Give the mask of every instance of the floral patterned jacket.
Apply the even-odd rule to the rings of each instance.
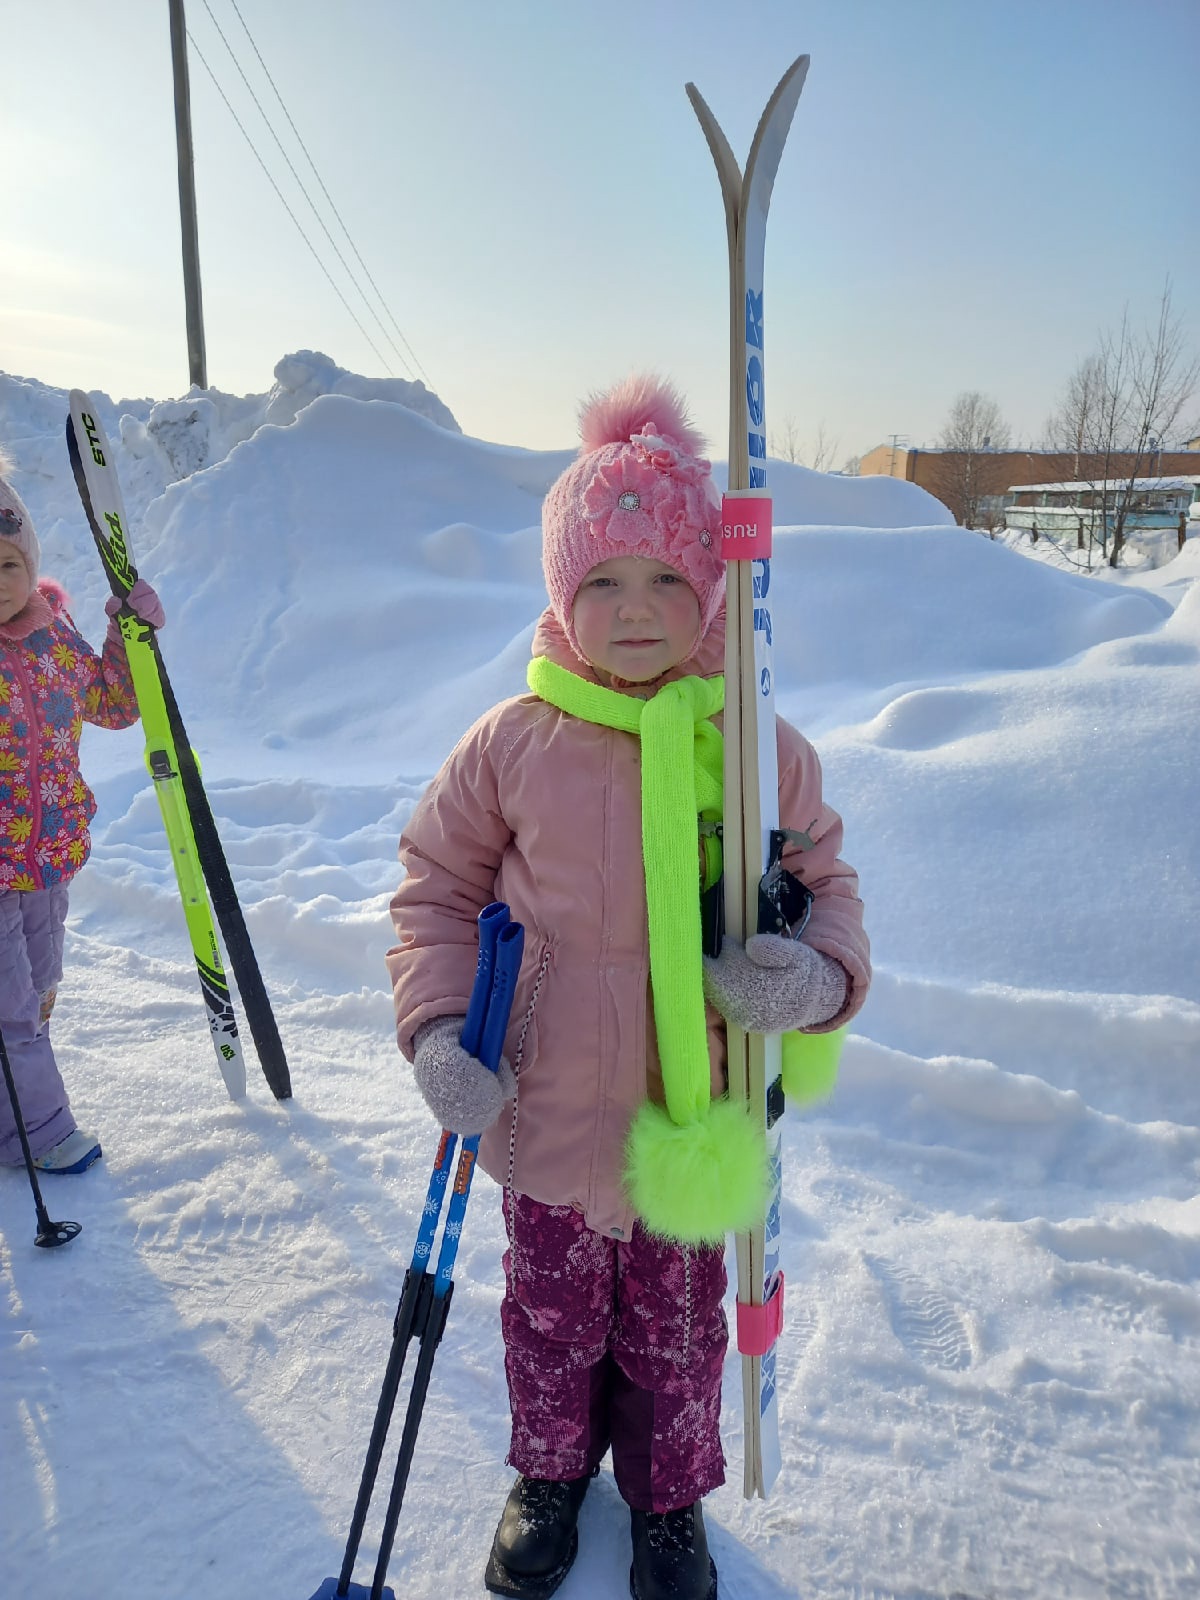
[[[120,729],[137,721],[138,709],[124,649],[116,628],[111,626],[101,656],[77,632],[65,609],[65,595],[57,584],[44,579],[19,615],[0,627],[0,890],[33,891],[68,882],[84,863],[90,851],[89,825],[97,807],[94,796],[82,778],[78,757],[82,722]]]

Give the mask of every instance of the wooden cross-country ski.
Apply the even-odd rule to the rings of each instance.
[[[781,155],[808,69],[809,56],[801,56],[783,75],[760,118],[743,174],[717,121],[693,84],[686,87],[716,163],[725,208],[730,268],[730,415],[728,491],[722,514],[722,542],[727,561],[724,845],[725,929],[738,941],[763,929],[758,886],[769,864],[778,823],[778,777],[771,644],[771,510],[767,494],[763,358],[763,268],[767,211]],[[738,1348],[742,1352],[745,1442],[745,1496],[766,1496],[781,1469],[774,1350],[782,1322],[783,1286],[780,1268],[781,1143],[778,1117],[782,1107],[780,1038],[749,1035],[728,1027],[730,1095],[748,1101],[767,1137],[771,1175],[770,1197],[764,1224],[736,1239],[738,1286]]]

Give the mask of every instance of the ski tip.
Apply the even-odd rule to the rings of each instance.
[[[782,75],[773,94],[776,94],[798,74],[804,78],[811,65],[811,55],[807,53],[797,56]],[[711,112],[701,92],[694,82],[689,81],[684,85],[687,96],[697,110],[701,108],[711,116]]]
[[[78,483],[80,476],[80,467],[78,439],[75,420],[77,414],[81,415],[91,404],[90,398],[83,390],[73,389],[69,393],[69,408],[65,426],[65,432],[72,464]]]
[[[811,64],[811,56],[806,53],[797,57],[787,68],[781,76],[775,92],[779,92],[798,78],[802,85]]]
[[[763,122],[768,121],[780,101],[787,99],[791,102],[793,109],[804,87],[811,60],[807,53],[798,57],[784,72],[771,96],[763,115]]]

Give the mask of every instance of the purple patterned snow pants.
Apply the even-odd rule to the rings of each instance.
[[[663,1512],[693,1503],[725,1480],[719,1430],[722,1370],[728,1335],[722,1303],[726,1282],[722,1247],[688,1249],[656,1239],[636,1224],[631,1241],[615,1242],[591,1230],[572,1206],[548,1206],[507,1190],[503,1202],[510,1247],[504,1257],[506,1291],[501,1310],[512,1423],[509,1464],[525,1475],[564,1481],[591,1473],[611,1445],[615,1480],[623,1499],[637,1510]]]
[[[0,1024],[33,1156],[38,1158],[74,1130],[75,1124],[49,1039],[49,1015],[54,990],[62,974],[63,935],[68,901],[66,885],[40,891],[0,890]],[[0,1076],[0,1164],[20,1164],[23,1158],[9,1095]]]

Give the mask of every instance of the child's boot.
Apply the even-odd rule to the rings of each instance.
[[[559,1481],[517,1476],[497,1528],[485,1574],[485,1586],[491,1592],[521,1600],[547,1600],[560,1585],[575,1560],[578,1544],[576,1526],[580,1508],[594,1473],[575,1480]]]
[[[633,1558],[630,1575],[630,1589],[633,1600],[717,1600],[717,1573],[708,1551],[701,1505],[697,1503],[663,1514],[630,1509]]]
[[[39,1171],[57,1174],[78,1174],[87,1170],[102,1154],[101,1144],[95,1137],[76,1129],[42,1155],[34,1159],[34,1165]]]

